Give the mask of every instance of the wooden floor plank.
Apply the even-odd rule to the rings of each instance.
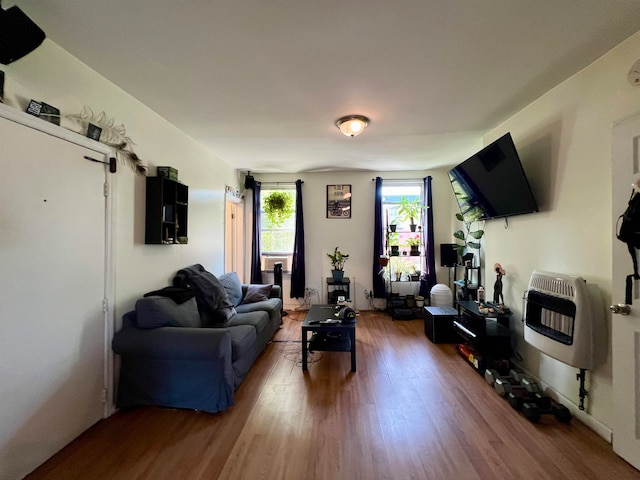
[[[184,480],[287,479],[295,480],[412,479],[640,479],[640,473],[612,452],[612,447],[576,419],[566,426],[549,417],[534,425],[513,409],[456,353],[452,345],[432,344],[424,335],[422,320],[396,321],[379,312],[362,312],[357,324],[358,372],[351,372],[348,352],[315,352],[310,356],[308,372],[301,372],[301,325],[305,312],[290,312],[281,328],[235,394],[235,406],[219,414],[149,407],[124,410],[100,422],[27,477],[31,480],[50,479],[123,479]]]

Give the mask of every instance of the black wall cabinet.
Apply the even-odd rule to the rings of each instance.
[[[146,207],[145,244],[183,244],[188,242],[187,228],[188,222],[188,186],[164,177],[146,177]]]

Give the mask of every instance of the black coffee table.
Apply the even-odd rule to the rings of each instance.
[[[356,372],[356,333],[355,322],[346,324],[336,323],[323,323],[328,319],[338,319],[335,315],[335,305],[312,305],[302,325],[302,370],[307,371],[307,354],[308,350],[317,351],[338,351],[351,352],[351,371]],[[323,334],[329,334],[326,342],[309,342],[308,338],[308,332]],[[334,340],[330,337],[332,333],[339,333]]]

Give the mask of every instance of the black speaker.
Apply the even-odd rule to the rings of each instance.
[[[249,174],[248,173],[245,177],[244,188],[247,189],[252,189],[254,186],[255,182],[254,177]]]
[[[45,33],[15,5],[5,11],[0,5],[0,63],[7,65],[23,57],[35,49],[42,43],[45,38]]]
[[[454,247],[457,244],[440,244],[440,250],[441,266],[452,267],[457,263],[457,253]]]

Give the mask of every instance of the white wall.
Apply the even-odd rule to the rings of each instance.
[[[504,287],[505,303],[515,311],[511,324],[518,337],[518,350],[524,357],[525,366],[555,390],[577,404],[579,384],[576,379],[577,370],[540,353],[524,343],[522,322],[522,297],[534,269],[577,275],[599,286],[606,306],[611,302],[611,248],[615,233],[611,231],[611,135],[613,122],[640,110],[640,89],[627,83],[627,72],[640,55],[640,32],[573,77],[546,94],[485,136],[485,143],[489,143],[509,130],[512,134],[540,207],[540,213],[510,218],[508,230],[500,220],[485,222],[485,269],[489,296],[493,291],[493,264],[499,261],[505,269]],[[612,426],[611,352],[609,348],[607,363],[589,373],[587,408],[592,417],[606,426]],[[608,325],[611,318],[604,312]]]
[[[342,252],[349,255],[349,259],[345,265],[345,276],[357,279],[351,286],[357,308],[364,310],[371,308],[364,295],[364,290],[372,290],[372,261],[374,226],[374,201],[375,183],[373,179],[379,175],[384,179],[401,178],[411,178],[420,179],[431,174],[433,193],[437,276],[439,282],[447,284],[448,280],[448,270],[440,270],[439,251],[439,243],[452,243],[451,226],[451,206],[454,199],[446,170],[402,172],[334,172],[291,174],[254,174],[255,180],[267,182],[303,180],[303,198],[305,233],[306,273],[306,286],[316,288],[319,292],[323,292],[325,278],[331,276],[331,265],[327,253],[332,252],[337,245]],[[352,184],[352,219],[326,219],[326,186],[331,184]],[[289,279],[287,275],[283,280],[285,308],[295,308],[301,305],[303,301],[289,298],[290,286]],[[251,208],[248,204],[244,211],[251,213]],[[318,303],[318,298],[312,297],[312,303]],[[320,298],[320,303],[326,303],[326,298]],[[376,302],[375,306],[379,307],[385,304]],[[248,253],[251,248],[249,238]]]
[[[135,99],[73,57],[50,40],[45,40],[41,47],[18,61],[2,68],[5,73],[5,102],[23,111],[30,99],[40,100],[59,108],[62,114],[78,113],[85,104],[98,113],[103,111],[118,124],[124,124],[128,134],[135,143],[135,151],[149,167],[149,175],[155,175],[155,165],[171,165],[179,170],[179,180],[190,187],[188,245],[144,245],[145,195],[145,180],[123,165],[119,165],[116,181],[114,234],[116,322],[120,321],[122,314],[131,309],[140,294],[168,285],[174,273],[180,268],[195,263],[201,263],[214,273],[222,273],[224,266],[223,256],[224,236],[224,184],[238,188],[236,171]],[[70,122],[63,120],[63,125],[72,126]]]

